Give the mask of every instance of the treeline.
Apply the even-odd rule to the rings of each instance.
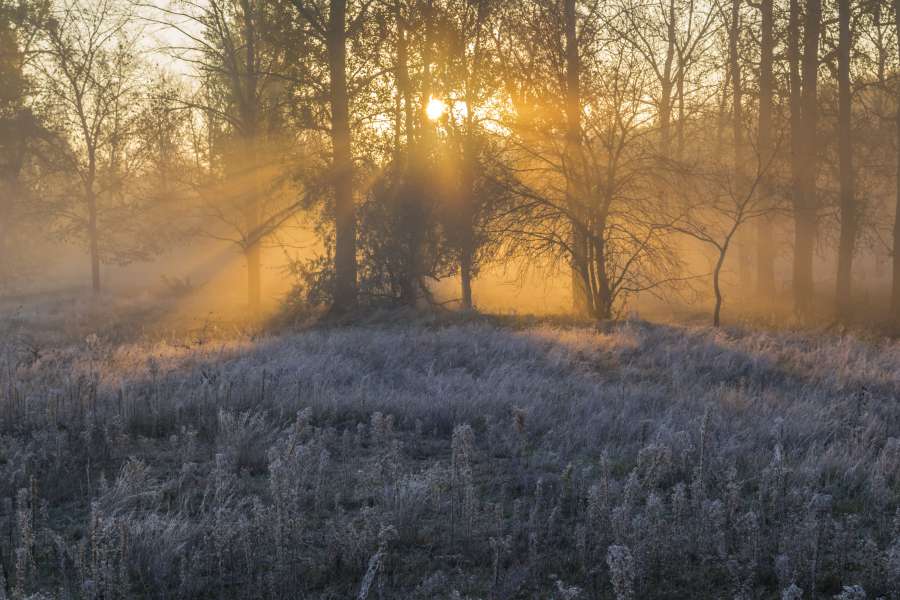
[[[249,310],[258,311],[261,295],[261,247],[284,243],[284,229],[300,217],[313,220],[324,244],[321,257],[296,261],[292,271],[301,283],[294,298],[345,313],[364,303],[433,303],[434,282],[456,276],[460,306],[473,308],[473,280],[491,263],[570,270],[575,311],[597,318],[612,318],[637,294],[663,295],[698,284],[692,249],[711,259],[708,274],[719,324],[725,265],[735,261],[744,293],[772,300],[778,293],[780,258],[796,313],[802,319],[853,313],[854,258],[864,249],[893,263],[891,318],[900,322],[900,188],[896,174],[900,150],[898,2],[834,0],[652,0],[204,0],[1,0],[0,5],[0,179],[0,278],[13,278],[33,230],[78,243],[89,250],[94,290],[101,288],[101,264],[141,260],[202,235],[239,245],[247,261]],[[833,257],[834,273],[814,273],[816,255]],[[836,284],[824,295],[814,283],[823,278]]]

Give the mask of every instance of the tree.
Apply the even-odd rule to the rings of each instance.
[[[12,7],[0,3],[0,287],[10,280],[16,269],[14,254],[13,227],[18,220],[18,210],[17,201],[20,196],[19,179],[25,160],[27,135],[24,130],[28,127],[29,113],[24,109],[25,79],[23,70],[24,55],[16,29]]]
[[[577,11],[584,15],[578,34],[580,71],[577,102],[570,95],[564,19],[547,4],[542,11],[509,13],[500,59],[511,67],[506,75],[512,109],[502,123],[507,131],[502,187],[519,200],[503,215],[502,231],[521,257],[532,264],[539,260],[569,266],[576,275],[579,288],[585,292],[586,315],[602,320],[616,315],[629,297],[642,292],[653,293],[678,279],[678,261],[666,239],[667,228],[657,221],[668,182],[659,160],[654,115],[646,114],[646,94],[656,76],[646,67],[641,55],[627,40],[608,41],[601,28],[615,12],[605,13],[602,3],[591,3]],[[568,118],[576,109],[579,113],[577,120]]]
[[[758,119],[758,142],[761,162],[768,164],[774,157],[773,112],[774,106],[774,51],[775,47],[774,30],[774,0],[760,0],[761,23],[760,38],[759,96]],[[773,226],[772,219],[760,218],[757,224],[757,292],[761,298],[771,298],[775,291],[775,279],[774,264],[775,260]],[[760,186],[760,192],[768,203],[773,202],[773,187],[771,175],[767,174]]]
[[[138,62],[135,53],[134,33],[128,30],[129,15],[112,0],[65,0],[49,16],[43,26],[41,58],[36,64],[41,77],[40,102],[57,134],[55,141],[57,155],[78,182],[79,191],[61,190],[50,209],[58,225],[58,232],[63,238],[83,241],[87,247],[90,259],[92,290],[98,293],[101,288],[100,264],[105,261],[127,262],[145,254],[135,230],[133,216],[134,204],[125,192],[125,181],[131,173],[131,146],[140,99],[137,80]]]
[[[681,189],[689,198],[700,197],[699,201],[689,200],[681,205],[678,213],[670,221],[673,230],[715,249],[715,259],[711,276],[714,299],[712,325],[718,327],[721,323],[721,313],[724,300],[722,281],[723,269],[737,235],[748,223],[766,216],[773,210],[764,195],[757,193],[760,182],[764,181],[771,163],[760,162],[752,179],[748,181],[745,172],[740,179],[721,176],[724,170],[713,164],[707,168],[685,174],[684,183]]]
[[[893,233],[892,284],[892,315],[895,322],[900,324],[900,79],[898,79],[895,99],[897,109],[896,116],[897,171],[896,182],[895,211]],[[894,0],[894,13],[898,40],[900,40],[900,0]],[[898,43],[898,55],[900,55],[900,43]]]
[[[852,127],[852,101],[850,75],[850,65],[852,41],[851,32],[851,9],[849,0],[838,0],[839,22],[838,70],[839,86],[839,124],[838,128],[840,205],[840,244],[838,254],[838,263],[836,291],[837,314],[842,318],[847,318],[851,309],[852,263],[857,234],[853,160]]]
[[[266,2],[261,0],[212,0],[202,3],[173,0],[169,3],[141,5],[146,9],[145,19],[174,29],[184,41],[165,49],[176,58],[194,67],[201,89],[190,97],[175,98],[175,108],[197,111],[208,130],[194,187],[201,199],[204,217],[216,226],[203,228],[206,235],[236,244],[244,255],[247,266],[247,297],[250,315],[259,315],[262,295],[262,250],[267,240],[305,204],[305,196],[291,184],[294,157],[299,153],[290,148],[297,140],[287,127],[288,112],[292,109],[291,81],[302,77],[306,50],[306,40],[294,22],[287,1]]]
[[[460,274],[462,306],[470,310],[474,307],[472,287],[472,282],[477,266],[477,252],[480,244],[477,229],[480,209],[486,199],[478,190],[479,153],[485,146],[479,120],[479,110],[483,105],[491,73],[490,65],[489,26],[494,3],[490,0],[454,2],[447,18],[453,22],[458,40],[455,45],[458,52],[447,55],[447,61],[451,63],[450,76],[455,79],[454,83],[461,88],[461,97],[464,108],[461,121],[461,161],[458,201],[448,207],[454,213],[448,221],[448,238],[457,258]]]
[[[791,63],[791,111],[793,144],[792,167],[794,174],[794,219],[795,223],[793,280],[795,311],[802,317],[809,317],[814,305],[813,261],[818,227],[817,170],[818,79],[821,14],[821,0],[809,0],[806,5],[803,32],[803,53],[800,59],[798,49],[800,13],[797,0],[791,0],[791,21],[789,27],[789,59]]]
[[[334,205],[334,275],[332,312],[344,313],[353,309],[357,302],[357,250],[356,209],[354,193],[354,169],[351,113],[351,93],[348,76],[348,44],[363,30],[373,0],[331,0],[321,3],[304,0],[292,0],[293,4],[308,26],[308,32],[324,50],[324,61],[327,66],[327,99],[330,110],[328,128],[332,146],[331,169],[330,174]]]

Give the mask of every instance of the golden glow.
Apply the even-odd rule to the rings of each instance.
[[[464,101],[455,101],[453,105],[451,113],[453,116],[455,118],[463,121],[467,119],[469,115],[468,104]]]
[[[437,98],[431,97],[426,107],[426,114],[428,118],[433,121],[436,121],[444,115],[447,109],[447,105],[441,100]]]

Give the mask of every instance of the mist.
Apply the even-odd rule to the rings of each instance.
[[[234,599],[587,600],[900,598],[900,96],[900,1],[775,0],[0,0],[0,600]]]

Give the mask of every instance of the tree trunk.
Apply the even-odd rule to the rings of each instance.
[[[900,325],[900,85],[896,91],[897,110],[896,115],[897,156],[896,201],[893,233],[892,282],[892,316],[895,323]],[[900,0],[895,0],[894,3],[896,28],[898,36],[900,36]],[[900,53],[900,47],[897,52]]]
[[[474,308],[472,288],[472,257],[471,253],[466,251],[467,249],[463,247],[460,259],[462,304],[465,310],[471,310]]]
[[[334,268],[335,284],[332,310],[339,313],[351,310],[355,307],[357,299],[356,221],[353,193],[353,170],[349,106],[349,94],[347,85],[346,12],[346,0],[331,0],[327,41],[330,72],[330,98],[332,117],[331,135],[333,148],[333,167],[332,171],[334,196],[335,224],[335,245]]]
[[[713,327],[719,327],[721,323],[721,311],[723,303],[723,296],[720,281],[721,272],[727,253],[727,248],[721,248],[713,273],[713,284],[715,300],[713,319]]]
[[[808,318],[812,312],[814,295],[813,262],[817,229],[817,206],[816,191],[817,157],[816,137],[817,125],[817,97],[818,53],[821,13],[821,0],[809,0],[806,9],[804,32],[804,46],[802,60],[802,86],[798,100],[797,130],[792,127],[792,134],[796,134],[796,153],[794,157],[795,191],[795,216],[794,281],[793,280],[795,310],[801,318]],[[794,10],[798,10],[796,26],[799,26],[799,10],[792,0],[792,20]],[[792,88],[792,105],[794,93]]]
[[[14,192],[15,187],[10,181],[0,180],[0,289],[4,287],[3,277],[11,273],[13,267],[10,263],[10,232],[12,225],[12,202],[11,197]]]
[[[586,265],[587,251],[587,239],[581,227],[575,222],[581,219],[583,185],[579,178],[585,174],[579,172],[580,159],[581,129],[580,61],[578,46],[576,23],[577,16],[575,0],[565,0],[566,76],[566,115],[567,119],[566,150],[569,174],[567,184],[569,209],[573,216],[572,231],[572,281],[573,307],[575,314],[583,316],[590,314],[590,298]]]
[[[598,227],[597,237],[593,245],[594,249],[594,259],[597,283],[596,298],[594,302],[594,308],[595,316],[600,319],[611,319],[613,312],[613,302],[608,273],[606,269],[606,250],[605,241],[602,236],[605,229],[605,223],[601,223]]]
[[[481,48],[482,30],[485,18],[485,0],[478,0],[476,10],[474,55],[467,74],[465,96],[466,107],[463,160],[462,205],[460,212],[459,251],[459,259],[462,301],[463,308],[471,311],[474,307],[472,289],[472,283],[476,246],[475,225],[476,205],[475,174],[478,159],[475,135],[475,107],[479,91],[477,83],[481,66]]]
[[[93,187],[89,185],[86,190],[88,214],[88,226],[89,250],[91,269],[92,290],[96,294],[101,291],[100,268],[99,241],[98,221],[96,195],[93,190]]]
[[[260,211],[263,190],[264,186],[260,180],[262,171],[260,145],[256,115],[248,113],[245,120],[248,134],[244,140],[243,147],[251,152],[251,156],[242,158],[247,164],[240,166],[249,171],[250,183],[250,191],[244,211],[245,225],[248,238],[244,252],[247,264],[247,278],[248,310],[251,318],[258,318],[261,307],[261,250]]]
[[[759,95],[759,155],[761,163],[760,168],[765,169],[760,192],[763,196],[764,207],[771,208],[772,192],[771,176],[768,172],[774,153],[772,125],[773,102],[774,22],[774,0],[761,0],[761,25]],[[774,261],[775,261],[773,223],[770,217],[758,219],[757,228],[757,292],[761,298],[773,298],[775,293],[775,284]]]
[[[733,164],[733,193],[737,199],[743,197],[747,183],[745,159],[745,149],[743,133],[743,91],[741,65],[739,50],[741,19],[741,0],[732,0],[731,13],[731,20],[729,32],[729,57],[732,86],[732,98]],[[741,242],[738,248],[739,252],[740,270],[742,279],[746,281],[751,277],[750,268],[749,246],[741,233]]]
[[[470,116],[464,142],[463,159],[463,171],[461,197],[456,234],[458,247],[462,301],[463,309],[470,310],[474,309],[472,290],[472,277],[474,265],[475,247],[474,219],[475,209],[475,167],[476,160],[471,118]]]
[[[261,306],[261,251],[260,244],[257,242],[249,246],[245,251],[245,257],[247,262],[248,274],[248,302],[250,315],[253,317],[258,317]]]
[[[260,312],[261,304],[261,241],[259,237],[259,207],[260,201],[259,194],[261,190],[258,180],[258,170],[254,167],[251,172],[252,184],[252,193],[246,208],[246,225],[249,238],[249,242],[244,251],[247,264],[247,289],[249,314],[251,318],[257,318]]]
[[[839,102],[839,165],[840,187],[840,239],[836,288],[836,300],[838,316],[844,319],[848,318],[851,310],[852,282],[852,265],[856,235],[856,215],[853,165],[852,160],[851,120],[852,114],[850,79],[850,50],[852,41],[850,27],[850,0],[839,0],[839,50],[838,54]]]
[[[676,56],[676,26],[675,21],[676,11],[675,0],[669,0],[667,27],[667,52],[663,70],[661,85],[661,96],[659,106],[660,136],[661,154],[664,160],[671,158],[671,120],[673,93],[676,87],[676,83],[673,79],[673,69]]]

